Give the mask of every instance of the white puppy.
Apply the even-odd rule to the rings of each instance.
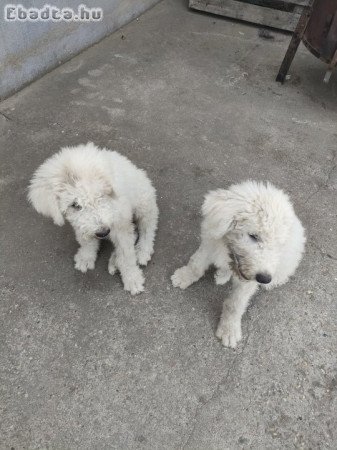
[[[155,190],[145,172],[134,165],[125,157],[114,151],[98,148],[92,143],[75,147],[67,147],[48,159],[37,169],[30,183],[28,199],[39,213],[52,218],[55,224],[62,226],[67,219],[73,227],[80,247],[75,256],[75,268],[83,272],[94,268],[99,247],[100,239],[109,238],[113,242],[115,249],[110,258],[108,269],[111,274],[115,274],[116,268],[120,271],[125,290],[135,294],[143,292],[144,278],[142,272],[137,264],[146,265],[151,258],[158,218]],[[136,221],[139,237],[135,247],[134,219]]]
[[[286,282],[295,271],[301,259],[304,250],[305,240],[304,230],[294,211],[287,195],[270,184],[249,181],[241,184],[233,185],[227,190],[221,189],[207,193],[202,209],[203,219],[201,227],[201,244],[198,250],[190,259],[187,265],[177,270],[172,277],[173,286],[185,289],[200,278],[212,263],[216,268],[215,278],[216,284],[224,284],[232,277],[232,291],[224,303],[222,315],[215,335],[221,340],[224,346],[235,348],[241,337],[241,319],[250,299],[260,284],[269,289]]]

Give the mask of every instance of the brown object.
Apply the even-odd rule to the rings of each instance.
[[[277,76],[276,81],[284,82],[286,76],[301,40],[309,50],[313,54],[324,62],[328,64],[328,69],[324,79],[325,83],[329,81],[332,70],[337,64],[337,0],[311,0],[308,6],[304,9],[289,46]]]
[[[289,31],[294,31],[303,10],[303,7],[307,4],[309,0],[189,0],[189,6],[190,8],[231,18],[245,21],[261,25]]]

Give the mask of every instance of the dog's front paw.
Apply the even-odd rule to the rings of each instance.
[[[178,287],[184,290],[185,289],[191,285],[195,280],[193,273],[189,267],[190,266],[185,266],[176,270],[174,274],[171,276],[171,280],[174,287]]]
[[[215,282],[218,285],[223,285],[227,283],[231,277],[231,272],[228,270],[218,269],[215,274],[214,276]]]
[[[216,332],[216,337],[222,341],[222,344],[226,347],[235,348],[242,337],[241,330],[241,321],[233,319],[226,319],[225,321],[221,320]]]
[[[137,262],[142,266],[146,266],[150,260],[153,253],[153,249],[152,248],[136,246],[136,252]]]
[[[136,271],[136,268],[126,275],[123,276],[123,280],[124,288],[125,290],[130,292],[133,296],[144,291],[144,277],[141,270],[138,267]]]
[[[84,273],[88,270],[90,270],[94,269],[95,265],[95,260],[96,258],[91,256],[91,255],[84,254],[80,249],[76,254],[74,257],[75,265],[75,269],[76,269]]]

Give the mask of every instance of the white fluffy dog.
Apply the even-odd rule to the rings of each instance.
[[[172,277],[173,286],[185,289],[200,278],[212,263],[216,268],[215,278],[216,284],[224,284],[232,277],[232,292],[224,302],[222,315],[215,335],[222,340],[223,346],[235,348],[241,338],[241,319],[250,299],[260,285],[270,289],[286,282],[295,271],[304,252],[305,238],[304,229],[296,215],[287,195],[270,184],[249,181],[232,186],[227,190],[221,189],[207,193],[202,209],[203,219],[201,227],[201,244],[198,250],[190,259],[187,265],[177,270]]]
[[[125,290],[130,291],[133,295],[143,291],[144,279],[142,272],[138,265],[146,265],[152,256],[155,233],[157,228],[158,214],[155,190],[145,172],[134,165],[125,157],[114,151],[98,148],[92,143],[75,147],[67,147],[48,159],[37,169],[30,183],[28,199],[39,213],[52,218],[55,224],[61,226],[68,220],[73,227],[80,247],[75,256],[75,268],[83,272],[94,268],[99,247],[100,239],[109,238],[113,242],[115,249],[110,258],[108,269],[110,274],[114,274],[117,268],[120,271]],[[137,225],[139,237],[136,246],[135,241],[134,219]]]

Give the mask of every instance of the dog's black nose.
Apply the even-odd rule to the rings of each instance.
[[[110,231],[110,228],[103,228],[101,229],[95,233],[96,237],[102,239],[100,238],[104,238],[109,235]]]
[[[269,274],[265,273],[258,273],[256,276],[256,281],[259,283],[263,284],[267,284],[271,282],[272,278]]]

